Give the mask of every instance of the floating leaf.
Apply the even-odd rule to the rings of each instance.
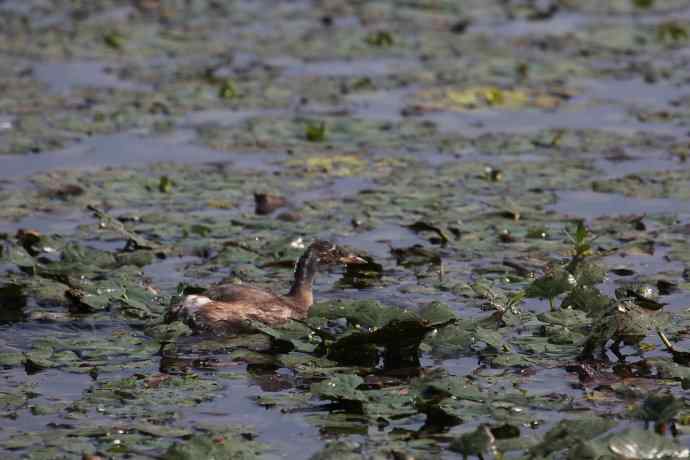
[[[312,352],[316,349],[316,345],[308,341],[309,330],[300,324],[295,322],[290,322],[284,325],[277,327],[271,327],[259,321],[249,321],[248,325],[252,329],[267,335],[272,339],[276,351],[290,352],[294,350],[305,352]]]
[[[362,172],[367,166],[367,161],[359,156],[347,154],[315,156],[307,158],[304,164],[307,173],[314,174],[328,174],[334,176],[352,176]],[[300,160],[299,164],[303,164]]]
[[[617,299],[630,299],[643,308],[650,310],[661,310],[665,304],[658,302],[659,295],[659,291],[657,287],[650,285],[635,283],[615,288],[615,294]]]
[[[381,327],[392,320],[396,319],[413,318],[417,317],[412,312],[385,306],[375,301],[364,300],[360,301],[340,301],[324,302],[315,304],[310,308],[309,316],[315,318],[323,318],[333,320],[344,318],[350,323],[356,327],[366,328],[374,328]]]
[[[377,31],[368,35],[365,39],[367,43],[373,46],[382,47],[391,47],[394,43],[393,35],[387,31]]]
[[[456,313],[447,305],[441,302],[435,301],[422,307],[418,313],[420,318],[431,323],[443,323],[452,320],[456,320],[458,317]]]
[[[365,457],[360,452],[362,449],[358,443],[343,441],[331,441],[323,448],[309,458],[309,460],[365,460]]]
[[[469,456],[478,456],[479,458],[483,458],[483,454],[496,451],[496,440],[489,427],[485,425],[482,425],[472,432],[464,434],[452,441],[450,445],[451,450],[462,454],[465,458]]]
[[[158,188],[159,192],[164,193],[171,193],[175,184],[173,180],[172,180],[167,176],[161,176],[159,180]]]
[[[313,384],[310,391],[315,396],[325,399],[335,401],[353,401],[364,402],[368,399],[365,393],[357,388],[365,382],[360,376],[349,374],[339,374],[325,381]]]
[[[449,240],[447,233],[443,229],[439,227],[423,221],[418,221],[414,223],[406,226],[408,228],[413,231],[418,232],[432,232],[438,235],[442,244],[446,244]]]
[[[674,419],[680,410],[684,408],[684,403],[669,393],[664,394],[651,394],[643,401],[637,412],[637,416],[643,420],[648,421],[652,421],[658,423],[667,423]]]
[[[178,442],[173,445],[160,457],[164,460],[192,460],[204,458],[209,459],[235,459],[250,460],[260,458],[261,448],[257,443],[250,441],[251,437],[243,436],[235,432],[221,432],[212,434],[200,435],[196,435],[184,442]]]
[[[337,287],[350,287],[358,289],[365,289],[380,284],[383,274],[383,266],[375,262],[373,258],[369,257],[361,257],[366,263],[352,264],[347,264],[345,272],[341,278],[337,283]]]
[[[219,97],[223,99],[230,99],[234,98],[238,96],[238,92],[235,85],[233,81],[229,79],[225,79],[221,84],[218,93]]]
[[[116,31],[110,31],[104,35],[103,39],[106,45],[114,49],[118,50],[122,50],[125,46],[127,40],[125,36],[121,33]]]
[[[544,298],[549,299],[553,309],[553,299],[562,294],[572,289],[575,285],[575,280],[573,276],[565,270],[558,268],[554,268],[546,272],[542,277],[535,280],[526,288],[525,293],[528,298]]]
[[[26,249],[9,240],[3,239],[0,248],[0,262],[11,264],[21,268],[33,268],[36,264],[36,262]]]
[[[594,416],[577,419],[568,419],[560,421],[546,433],[542,442],[530,449],[530,452],[535,456],[545,457],[551,454],[571,447],[579,442],[587,441],[598,436],[612,428],[617,424],[614,421]]]
[[[690,38],[690,34],[687,26],[675,21],[668,21],[657,25],[657,37],[658,41],[666,43],[676,43],[686,41]]]
[[[380,355],[378,347],[370,340],[370,334],[367,332],[356,331],[339,337],[335,342],[328,346],[328,353],[327,358],[343,365],[376,367],[380,359]]]
[[[561,303],[561,309],[571,308],[583,311],[591,315],[596,315],[600,314],[608,309],[613,301],[611,298],[601,293],[597,287],[586,286],[578,286],[570,291]]]
[[[124,224],[107,213],[94,206],[88,205],[87,209],[93,212],[96,217],[101,220],[100,224],[101,228],[107,228],[125,237],[128,241],[127,248],[132,249],[148,249],[161,251],[163,249],[161,245],[150,241],[143,237],[127,229]]]
[[[407,267],[430,264],[439,265],[443,262],[440,253],[433,249],[426,248],[421,245],[414,245],[406,248],[395,248],[391,249],[391,253],[395,257],[398,264]]]
[[[414,101],[417,108],[422,111],[437,110],[472,110],[490,107],[514,110],[530,106],[540,108],[550,109],[559,106],[565,93],[532,90],[528,88],[501,88],[493,86],[477,86],[459,89],[453,88],[443,90],[435,89],[422,91],[416,95]]]
[[[636,8],[644,9],[648,9],[655,5],[655,0],[631,0],[633,4]]]
[[[614,435],[608,442],[608,446],[611,452],[627,460],[648,460],[665,458],[682,459],[690,457],[690,449],[687,447],[682,447],[671,440],[652,432],[636,429],[629,429],[621,433]]]

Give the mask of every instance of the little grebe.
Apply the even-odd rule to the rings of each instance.
[[[228,284],[213,286],[203,295],[188,295],[179,303],[171,308],[171,318],[184,320],[197,330],[204,330],[220,333],[231,333],[249,329],[247,321],[258,321],[270,325],[276,325],[287,321],[292,318],[299,319],[305,318],[314,300],[312,289],[313,281],[320,266],[338,264],[363,264],[365,260],[329,242],[323,241],[314,241],[296,263],[294,280],[289,292],[283,296],[251,286]]]

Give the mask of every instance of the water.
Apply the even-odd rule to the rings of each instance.
[[[558,201],[550,208],[558,212],[568,215],[590,219],[605,216],[612,216],[672,213],[676,212],[686,216],[690,210],[686,202],[670,199],[645,199],[633,198],[618,194],[609,194],[585,191],[577,191],[573,192],[558,192]]]
[[[41,155],[14,155],[3,158],[3,166],[0,177],[4,179],[16,178],[33,174],[64,169],[91,169],[120,166],[140,166],[161,162],[174,162],[195,164],[217,162],[229,162],[230,157],[222,153],[185,142],[179,142],[174,138],[144,136],[134,133],[118,133],[118,134],[94,136],[77,145],[54,152],[47,152]]]
[[[87,87],[104,88],[111,88],[132,91],[149,91],[150,87],[145,85],[120,79],[115,74],[118,68],[110,68],[107,64],[90,61],[79,61],[75,62],[46,62],[38,63],[33,66],[33,72],[36,79],[48,85],[52,91],[59,93],[66,94],[75,89]]]

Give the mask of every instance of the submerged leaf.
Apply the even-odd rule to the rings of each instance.
[[[602,283],[606,277],[606,270],[601,266],[586,259],[580,259],[574,258],[572,263],[567,268],[570,273],[574,276],[578,286],[593,286]]]

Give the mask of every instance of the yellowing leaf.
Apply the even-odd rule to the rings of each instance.
[[[493,86],[478,86],[461,89],[434,89],[422,91],[415,96],[416,108],[422,111],[435,110],[456,110],[460,111],[478,109],[488,107],[517,110],[526,107],[532,107],[546,109],[552,109],[558,107],[563,99],[569,96],[564,92],[562,98],[559,93],[553,94],[547,91],[542,91],[523,88],[504,89]]]
[[[480,101],[476,92],[472,91],[463,91],[449,90],[447,93],[448,98],[451,102],[460,106],[471,108],[479,105]]]
[[[324,173],[329,175],[342,176],[348,176],[360,173],[366,169],[368,165],[367,161],[356,155],[348,154],[339,154],[341,155],[314,156],[302,161],[291,162],[290,166],[303,167],[307,173]]]

